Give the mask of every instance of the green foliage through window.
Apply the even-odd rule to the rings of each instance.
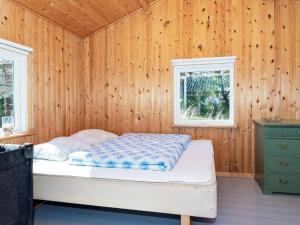
[[[14,62],[8,60],[0,59],[0,127],[2,127],[2,117],[13,116],[13,111],[14,113],[13,106],[13,83],[14,85],[13,76]]]
[[[222,71],[210,71],[188,72],[180,72],[180,101],[181,115],[184,119],[193,120],[224,120],[229,119],[230,115],[230,70],[226,70]]]

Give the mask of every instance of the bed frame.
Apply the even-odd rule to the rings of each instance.
[[[164,213],[181,215],[181,225],[191,225],[190,216],[212,218],[216,218],[216,184],[206,188],[195,185],[164,183],[156,183],[102,179],[80,178],[42,175],[34,175],[34,199],[87,205],[126,209]]]
[[[200,184],[190,184],[175,182],[160,183],[109,179],[90,178],[84,177],[62,176],[38,174],[34,174],[33,182],[34,186],[34,199],[42,200],[87,205],[105,207],[144,211],[172,214],[181,215],[181,225],[191,225],[190,216],[210,218],[215,218],[217,211],[217,195],[216,180],[214,179],[211,183],[206,185]],[[214,177],[215,179],[215,170],[213,164]]]

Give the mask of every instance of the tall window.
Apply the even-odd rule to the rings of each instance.
[[[217,58],[208,58],[194,59],[174,60],[172,61],[174,70],[174,124],[181,126],[234,126],[235,124],[234,111],[234,78],[236,57],[219,57]]]
[[[9,134],[15,132],[20,132],[27,131],[28,127],[27,90],[27,58],[32,49],[25,46],[21,45],[2,39],[0,39],[0,130],[0,134]]]

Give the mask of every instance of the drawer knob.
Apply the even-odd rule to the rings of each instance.
[[[282,185],[286,185],[290,182],[288,180],[280,179],[279,181]]]
[[[279,144],[279,148],[283,149],[285,149],[283,150],[288,149],[288,145],[286,144]]]
[[[288,166],[288,162],[284,161],[280,161],[280,165],[285,167]]]

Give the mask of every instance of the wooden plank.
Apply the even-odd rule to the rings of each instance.
[[[296,119],[300,120],[300,74],[299,76],[300,72],[300,27],[296,24],[300,24],[300,1],[296,1],[295,10],[296,20],[294,26],[295,31],[296,29],[296,63],[295,68],[296,66],[295,74],[296,72],[295,80],[294,85],[295,83],[295,90],[296,108]]]
[[[150,13],[151,12],[149,4],[147,1],[148,0],[138,0],[140,4],[145,12]]]
[[[88,0],[66,1],[44,0],[9,0],[13,3],[25,7],[63,27],[68,30],[82,37],[84,37],[106,26],[111,23],[136,11],[142,8],[149,13],[150,9],[149,3],[153,2],[155,0],[115,0],[111,1],[103,0]],[[15,36],[19,38],[23,36]]]

